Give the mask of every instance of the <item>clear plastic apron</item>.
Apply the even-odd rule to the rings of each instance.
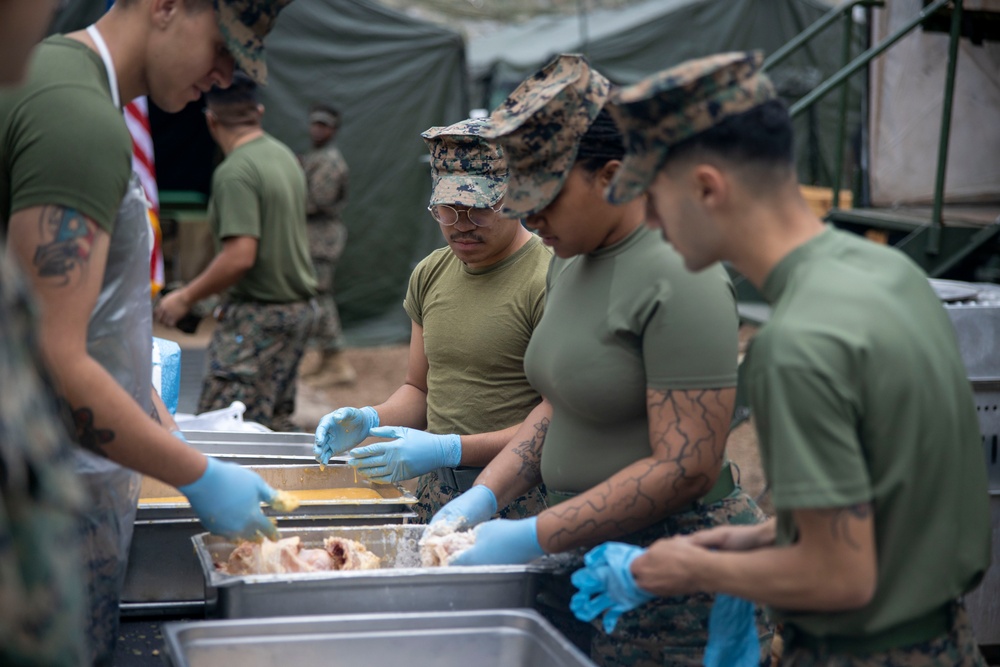
[[[148,203],[137,175],[133,173],[115,220],[102,287],[88,325],[87,352],[129,393],[146,414],[151,413],[152,349],[152,322],[149,265],[150,229],[147,214]],[[87,491],[88,501],[81,527],[91,598],[90,638],[96,665],[110,661],[118,626],[118,610],[140,490],[141,475],[81,448],[75,448],[75,467]],[[113,80],[113,67],[99,34],[89,31],[104,59],[117,107],[117,82]]]

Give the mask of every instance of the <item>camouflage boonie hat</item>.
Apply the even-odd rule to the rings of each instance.
[[[468,119],[446,127],[432,127],[421,134],[430,151],[432,172],[432,192],[429,206],[442,205],[492,208],[504,196],[507,186],[508,168],[502,152],[498,146],[483,136],[489,122],[484,119]]]
[[[271,31],[279,12],[293,0],[214,0],[218,24],[227,46],[238,66],[260,85],[267,84],[267,71],[264,55],[263,39]]]
[[[608,106],[624,138],[626,154],[622,167],[618,170],[606,195],[608,201],[617,205],[630,200],[643,193],[664,163],[670,146],[713,127],[727,118],[747,111],[776,97],[774,87],[766,75],[759,71],[763,60],[763,53],[757,51],[726,53],[689,61],[661,72],[635,84],[615,91]]]
[[[489,136],[499,139],[505,153],[510,173],[508,190],[503,212],[505,216],[523,218],[541,211],[555,199],[575,161],[580,141],[603,107],[610,93],[611,85],[607,79],[591,68],[585,57],[563,53],[522,84],[491,114]]]

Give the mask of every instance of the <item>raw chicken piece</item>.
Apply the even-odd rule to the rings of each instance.
[[[329,553],[333,561],[333,570],[355,570],[378,569],[380,565],[380,559],[359,542],[345,538],[329,537],[324,540],[325,551]]]
[[[324,540],[324,548],[302,549],[300,538],[296,536],[272,542],[267,540],[260,542],[242,541],[230,555],[226,564],[220,566],[220,570],[231,575],[256,574],[281,574],[338,570],[377,569],[380,565],[380,559],[369,551],[360,543],[353,540],[331,537]]]
[[[444,522],[427,527],[419,543],[421,559],[421,564],[426,567],[448,566],[461,553],[472,547],[475,543],[475,534],[472,530],[459,532],[455,530],[457,522]]]

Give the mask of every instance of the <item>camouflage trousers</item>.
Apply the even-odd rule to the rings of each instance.
[[[74,667],[89,663],[89,654],[84,628],[89,621],[85,604],[86,592],[78,538],[76,508],[58,497],[62,490],[52,484],[61,481],[77,483],[71,476],[68,480],[53,479],[52,470],[31,468],[33,487],[22,492],[9,492],[7,474],[16,467],[17,461],[4,461],[5,478],[0,481],[0,665]],[[53,470],[64,466],[65,461],[48,461]]]
[[[418,478],[416,493],[418,501],[414,508],[418,516],[418,523],[426,524],[444,505],[460,495],[460,490],[452,486],[441,479],[435,470]],[[540,486],[532,489],[524,495],[516,499],[497,513],[493,518],[515,519],[524,518],[537,515],[547,508],[544,487]]]
[[[780,667],[986,667],[986,663],[979,650],[963,605],[955,602],[953,609],[951,630],[946,634],[934,639],[903,648],[855,656],[810,650],[787,643]]]
[[[565,562],[569,570],[545,582],[539,598],[540,611],[564,634],[602,667],[628,667],[701,666],[708,638],[708,621],[715,595],[705,594],[660,598],[622,615],[612,634],[604,633],[600,618],[588,624],[577,620],[569,610],[569,600],[576,591],[569,579],[571,573],[583,566],[583,557],[590,549],[584,548],[571,553]],[[664,521],[616,540],[646,547],[661,538],[691,533],[719,525],[749,525],[763,522],[766,517],[749,496],[738,488],[732,494],[718,502],[707,505],[696,503],[692,509],[667,517]],[[759,607],[757,613],[758,636],[761,640],[761,665],[770,665],[770,645],[773,632]]]
[[[284,304],[233,302],[226,304],[208,349],[209,369],[203,384],[198,412],[226,408],[238,399],[246,405],[244,420],[257,422],[276,431],[291,431],[296,429],[290,419],[295,407],[297,370],[315,317],[313,302],[304,301]]]
[[[346,244],[347,230],[344,224],[339,222],[327,222],[323,223],[309,223],[308,228],[311,249],[322,248],[322,252],[314,254],[312,258],[317,277],[317,300],[319,307],[319,314],[309,341],[309,346],[322,350],[332,352],[340,350],[344,345],[341,323],[335,297],[335,272],[337,264]]]
[[[90,664],[110,667],[113,663],[119,625],[119,603],[124,584],[128,555],[132,537],[141,483],[141,475],[120,467],[113,471],[81,474],[88,503],[79,524],[79,538],[87,581],[89,612],[87,631],[92,653]]]

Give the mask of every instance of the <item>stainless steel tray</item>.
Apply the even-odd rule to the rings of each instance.
[[[204,578],[200,564],[191,546],[191,538],[204,530],[188,503],[143,503],[144,498],[178,496],[178,490],[147,477],[143,483],[122,598],[122,609],[127,614],[150,614],[204,606]],[[416,520],[412,507],[417,498],[401,487],[393,485],[373,485],[363,477],[355,477],[353,469],[345,465],[328,466],[322,471],[314,464],[297,466],[250,466],[275,488],[290,489],[311,489],[355,487],[375,489],[381,495],[381,499],[305,501],[293,514],[279,514],[267,507],[264,512],[275,517],[281,527],[293,528],[401,524]]]
[[[552,568],[543,563],[515,566],[494,566],[419,568],[418,541],[424,529],[423,525],[385,525],[378,526],[294,529],[280,530],[282,537],[299,536],[306,547],[319,547],[326,536],[335,535],[360,541],[383,560],[383,570],[321,572],[279,575],[228,575],[218,571],[215,564],[225,562],[236,545],[224,539],[204,533],[192,538],[204,574],[209,615],[224,618],[291,616],[309,614],[446,611],[517,608],[529,608],[535,606],[541,580]]]
[[[167,659],[175,667],[270,667],[281,664],[294,664],[298,667],[335,667],[339,665],[433,665],[437,667],[588,667],[594,664],[560,634],[536,612],[526,609],[445,613],[400,613],[299,617],[275,619],[210,621],[165,624],[163,628]]]
[[[244,465],[306,464],[315,462],[313,453],[314,435],[310,433],[286,433],[280,432],[260,433],[202,431],[184,431],[185,437],[192,446],[207,455]],[[335,463],[346,463],[346,457],[336,457],[330,460]]]

